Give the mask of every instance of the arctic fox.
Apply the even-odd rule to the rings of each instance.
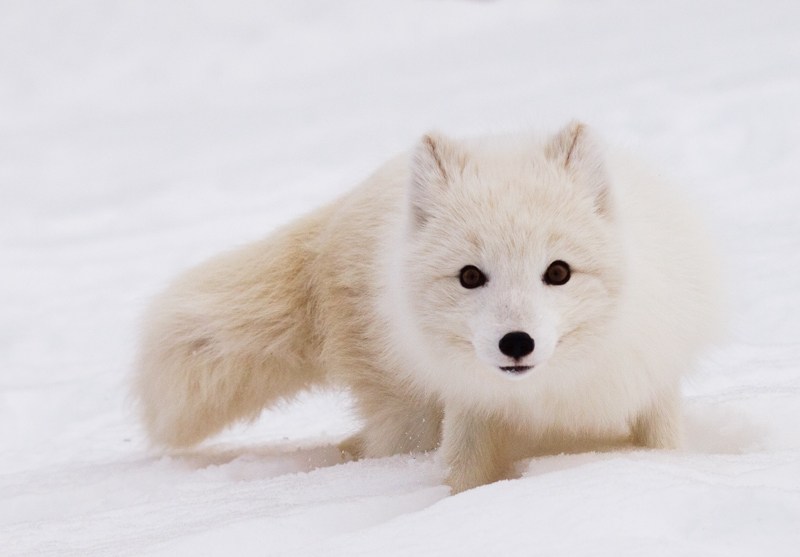
[[[548,440],[626,436],[636,445],[673,450],[681,445],[680,380],[715,333],[719,317],[714,259],[695,217],[662,179],[636,160],[602,146],[582,123],[573,122],[553,136],[540,139],[521,135],[458,141],[434,133],[424,136],[412,152],[392,160],[349,194],[251,245],[217,257],[187,272],[155,300],[146,317],[134,386],[147,430],[154,443],[176,447],[193,445],[238,420],[255,419],[264,408],[314,386],[337,384],[350,389],[365,427],[341,446],[356,459],[440,448],[454,493],[507,477],[513,461]]]

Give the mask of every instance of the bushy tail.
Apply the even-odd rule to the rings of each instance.
[[[298,231],[288,230],[269,239],[208,261],[181,277],[155,301],[145,318],[141,347],[134,383],[134,394],[140,405],[145,426],[152,441],[156,444],[177,447],[193,445],[236,421],[255,419],[266,406],[326,380],[318,362],[318,344],[314,332],[314,307],[312,287],[306,279],[310,256]]]

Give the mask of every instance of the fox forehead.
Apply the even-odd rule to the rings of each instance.
[[[424,241],[438,243],[452,251],[485,261],[525,261],[538,263],[554,254],[563,254],[578,257],[600,247],[608,233],[608,223],[594,211],[590,200],[582,198],[557,176],[542,179],[538,176],[522,176],[500,181],[495,176],[487,177],[476,175],[460,183],[453,184],[447,195],[443,196],[428,223]]]
[[[408,238],[412,257],[433,275],[451,275],[467,264],[493,266],[509,270],[509,264],[524,274],[543,272],[541,267],[557,259],[563,259],[583,269],[598,272],[615,259],[615,214],[611,184],[604,167],[603,152],[578,124],[543,142],[523,137],[457,142],[435,134],[426,136],[416,150],[410,168]]]

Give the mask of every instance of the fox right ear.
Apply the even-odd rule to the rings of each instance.
[[[609,180],[604,161],[604,151],[584,124],[576,121],[572,121],[551,139],[545,150],[546,156],[567,171],[574,181],[588,193],[593,198],[598,211],[607,216],[610,212],[609,189]]]
[[[411,177],[409,187],[409,198],[414,226],[420,227],[429,219],[439,197],[448,189],[454,178],[461,175],[466,163],[466,155],[457,143],[438,133],[434,132],[424,135],[414,151],[411,163]]]

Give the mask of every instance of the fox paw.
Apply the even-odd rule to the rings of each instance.
[[[339,444],[338,448],[344,461],[346,462],[357,461],[363,457],[363,442],[360,435],[356,434],[346,439]]]

